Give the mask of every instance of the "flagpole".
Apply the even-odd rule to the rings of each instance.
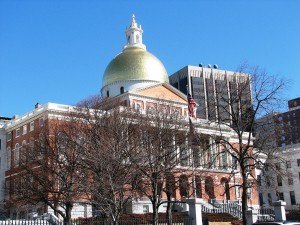
[[[190,136],[189,134],[190,139],[190,143],[192,143],[191,136],[193,139],[194,135],[194,131],[192,125],[193,127],[191,116],[191,109],[190,111],[191,104],[190,106],[191,102],[189,99],[189,98],[193,98],[192,97],[189,92],[188,85],[187,86],[187,96],[188,102],[189,120],[189,126]],[[194,151],[191,144],[192,161],[192,179],[193,193],[193,197],[196,198],[197,198],[196,182],[195,173],[194,156]],[[193,111],[192,113],[194,113]]]

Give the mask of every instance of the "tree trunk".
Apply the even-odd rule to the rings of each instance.
[[[246,212],[248,208],[247,204],[248,200],[247,192],[248,182],[247,178],[245,174],[243,174],[243,183],[242,200],[242,217],[243,225],[246,225],[247,223],[247,221]]]
[[[155,197],[152,202],[153,211],[152,218],[152,223],[153,225],[157,225],[158,223],[158,207],[157,209],[158,201],[157,203],[158,199]]]
[[[65,212],[66,210],[66,217],[64,223],[65,225],[69,225],[73,224],[71,222],[71,212],[73,207],[73,203],[69,202],[68,201],[65,205],[66,208]]]
[[[167,193],[167,201],[168,199],[167,206],[167,225],[172,225],[172,218],[171,203],[171,193]]]

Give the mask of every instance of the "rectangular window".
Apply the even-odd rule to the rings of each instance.
[[[297,166],[300,167],[300,159],[297,159]]]
[[[279,200],[285,201],[284,200],[284,196],[283,192],[279,192],[278,195]]]
[[[12,133],[10,131],[7,135],[7,139],[8,141],[11,140],[12,136]]]
[[[23,135],[27,134],[27,125],[24,125],[23,128]]]
[[[14,136],[19,137],[20,135],[20,129],[16,129],[16,135]]]
[[[34,129],[34,121],[30,122],[30,131],[33,131]]]
[[[149,213],[149,206],[147,205],[143,205],[143,213]]]
[[[271,207],[272,205],[272,198],[271,193],[268,193],[268,202]]]
[[[286,168],[291,168],[291,161],[286,161]]]
[[[290,195],[291,205],[296,205],[296,202],[295,195],[294,191],[290,191]]]
[[[291,177],[288,178],[288,183],[289,185],[293,185],[293,178]]]
[[[280,175],[278,175],[277,178],[277,182],[278,186],[282,186],[282,179]]]
[[[262,193],[259,193],[259,202],[260,206],[263,206],[264,202],[263,201],[263,197]]]
[[[45,118],[41,117],[39,119],[39,126],[43,126],[44,124],[44,119]]]

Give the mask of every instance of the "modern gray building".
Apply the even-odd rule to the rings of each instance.
[[[201,65],[197,66],[192,66],[188,65],[173,74],[169,78],[170,84],[177,88],[182,92],[187,94],[187,89],[198,104],[197,113],[198,118],[206,119],[215,121],[232,122],[234,116],[241,117],[241,118],[251,111],[252,107],[251,90],[251,84],[250,75],[244,73],[222,70],[218,69],[217,65],[212,68],[206,68]]]

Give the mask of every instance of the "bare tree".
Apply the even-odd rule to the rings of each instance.
[[[135,126],[136,134],[130,138],[130,144],[134,149],[134,157],[129,159],[135,164],[137,170],[136,173],[137,178],[140,182],[137,188],[142,195],[147,197],[152,202],[153,216],[153,224],[157,224],[159,206],[162,204],[162,191],[165,191],[167,198],[167,212],[169,221],[171,224],[171,199],[172,195],[175,190],[175,180],[173,177],[176,171],[176,166],[179,165],[180,159],[184,161],[186,156],[182,156],[182,152],[187,150],[187,144],[179,148],[177,138],[186,139],[188,123],[176,112],[165,111],[163,107],[153,107],[143,112],[139,111],[135,113],[136,117],[136,122]]]
[[[130,137],[134,136],[132,127],[135,122],[129,110],[125,108],[119,107],[109,110],[102,110],[103,104],[101,98],[93,97],[80,103],[80,107],[77,108],[75,116],[77,119],[76,123],[82,135],[82,143],[81,148],[84,149],[82,164],[84,168],[88,171],[92,178],[87,190],[91,197],[91,201],[93,205],[101,214],[111,218],[114,224],[118,224],[119,217],[123,212],[127,203],[132,199],[135,184],[132,178],[135,170],[135,166],[129,159],[128,153],[133,155],[131,147],[128,143]]]
[[[215,141],[211,144],[218,147],[218,151],[213,155],[212,160],[215,161],[224,154],[229,154],[233,159],[232,168],[238,168],[232,170],[232,175],[239,173],[242,178],[242,183],[239,185],[242,190],[242,207],[243,223],[246,224],[246,211],[248,208],[248,202],[250,195],[251,189],[256,187],[256,182],[254,169],[263,165],[264,161],[260,155],[269,155],[266,157],[274,156],[274,149],[271,150],[269,145],[265,145],[268,143],[261,140],[259,146],[254,148],[253,140],[254,142],[253,133],[254,127],[256,123],[256,118],[275,111],[282,102],[280,95],[287,85],[287,81],[274,76],[271,76],[264,71],[257,68],[242,67],[237,76],[232,76],[233,80],[229,82],[229,88],[222,83],[217,83],[218,86],[214,103],[213,111],[217,108],[218,112],[215,125],[219,127],[217,133],[211,135]],[[228,138],[225,131],[230,129],[233,134],[232,138]],[[237,141],[230,141],[234,139]]]
[[[76,143],[79,141],[76,124],[71,123],[67,120],[62,121],[56,120],[46,120],[41,128],[37,130],[27,147],[23,146],[21,157],[19,164],[19,176],[15,179],[14,198],[16,204],[30,204],[32,205],[42,203],[51,208],[56,215],[60,215],[64,220],[64,224],[71,224],[71,213],[74,203],[87,199],[86,193],[84,188],[87,184],[86,172],[82,170],[81,163],[81,150]]]

